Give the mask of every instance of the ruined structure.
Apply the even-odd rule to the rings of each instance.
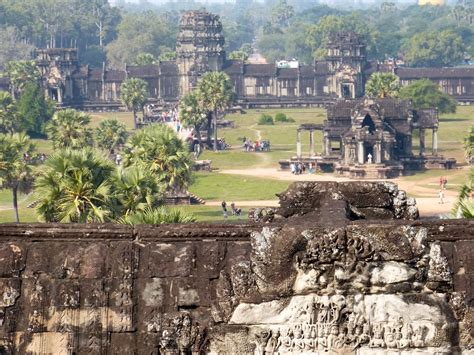
[[[298,162],[311,163],[323,170],[334,171],[338,174],[356,178],[387,178],[399,176],[406,170],[418,170],[426,168],[453,168],[456,159],[447,159],[438,154],[438,131],[439,123],[437,110],[431,109],[414,110],[410,102],[391,98],[379,99],[366,99],[340,100],[328,106],[327,120],[322,124],[302,124],[297,131],[297,155],[291,159],[281,161],[280,166],[284,169],[288,169],[291,162]],[[301,141],[303,131],[309,131],[310,151],[308,156],[303,156]],[[321,131],[323,139],[322,150],[320,154],[316,153],[314,131]],[[432,136],[432,148],[427,151],[425,142],[426,131],[431,132]],[[417,152],[413,152],[412,146],[413,136],[416,132],[419,139]]]
[[[2,225],[0,233],[0,353],[9,354],[374,354],[472,354],[474,330],[473,288],[474,270],[472,255],[474,246],[473,223],[465,220],[413,221],[417,213],[415,203],[392,184],[371,184],[299,183],[280,196],[281,207],[268,224],[250,224],[153,226],[89,225]]]
[[[352,32],[337,33],[329,36],[326,60],[316,61],[308,65],[298,64],[294,67],[281,67],[276,64],[248,64],[241,61],[226,59],[222,26],[218,16],[202,11],[190,11],[183,14],[180,23],[176,49],[178,58],[174,61],[162,61],[155,65],[135,66],[128,66],[124,69],[93,68],[78,65],[76,49],[42,49],[37,51],[36,56],[43,76],[42,83],[47,94],[61,105],[93,110],[98,109],[116,110],[122,106],[120,99],[120,85],[127,78],[134,77],[144,79],[148,84],[150,103],[161,105],[173,104],[178,101],[180,96],[186,93],[195,86],[200,76],[207,71],[223,71],[229,75],[234,84],[238,105],[245,107],[292,107],[321,106],[340,98],[354,99],[364,95],[365,80],[374,72],[394,72],[400,79],[403,86],[421,78],[428,78],[437,83],[443,91],[455,97],[459,102],[468,104],[474,101],[474,68],[398,68],[391,64],[383,64],[367,61],[366,47],[360,36]],[[9,90],[9,79],[0,77],[0,90]]]

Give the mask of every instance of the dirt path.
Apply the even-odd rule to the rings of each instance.
[[[448,190],[445,193],[445,203],[439,204],[439,200],[437,196],[438,185],[433,183],[433,188],[429,188],[417,185],[419,182],[408,181],[401,179],[392,179],[391,181],[397,184],[399,188],[405,190],[408,194],[416,197],[418,207],[422,217],[433,216],[450,213],[457,196],[457,192]],[[330,181],[341,182],[354,181],[352,179],[325,174],[321,175],[315,174],[294,175],[286,171],[282,171],[272,168],[260,168],[256,169],[232,169],[219,171],[219,173],[226,174],[251,176],[265,178],[276,179],[286,181]],[[238,204],[242,206],[258,206],[273,207],[278,205],[278,201],[239,201]],[[213,207],[215,202],[217,207],[221,205],[215,201],[210,201],[205,204]],[[373,181],[388,181],[386,180],[370,180]]]

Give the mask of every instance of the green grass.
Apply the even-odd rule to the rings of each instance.
[[[94,128],[99,126],[100,122],[107,119],[116,119],[120,122],[124,123],[129,131],[134,130],[134,125],[133,116],[132,112],[97,112],[95,113],[90,113],[91,118],[91,122],[90,126]]]
[[[232,216],[230,213],[227,219],[224,219],[222,210],[220,206],[193,205],[178,207],[189,213],[193,214],[197,222],[219,222],[234,223],[243,221],[247,221],[248,217],[248,208],[242,208],[242,212],[241,216]]]
[[[284,191],[289,185],[289,181],[281,181],[269,179],[264,179],[235,175],[230,175],[214,173],[199,173],[189,190],[204,200],[219,200],[234,201],[257,200],[272,200],[276,199],[275,194]]]

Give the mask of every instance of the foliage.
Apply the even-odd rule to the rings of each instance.
[[[420,67],[434,67],[451,66],[462,62],[464,58],[465,46],[461,37],[451,29],[437,32],[424,32],[414,35],[405,47],[404,52],[405,61],[411,66]]]
[[[234,51],[229,54],[229,59],[234,60],[238,60],[244,62],[245,62],[248,60],[249,56],[250,55],[246,52],[242,50],[237,50],[239,51]]]
[[[170,21],[164,16],[151,11],[138,13],[129,13],[124,16],[122,22],[117,26],[118,34],[115,40],[107,45],[107,50],[108,58],[112,66],[119,69],[123,68],[126,63],[132,63],[135,58],[135,53],[150,53],[155,59],[161,55],[160,45],[170,48],[174,48],[177,35],[177,24]]]
[[[0,187],[6,189],[11,189],[13,196],[13,206],[15,211],[16,221],[19,224],[18,203],[18,192],[29,192],[32,182],[31,168],[27,156],[31,156],[34,150],[34,146],[30,141],[28,136],[23,133],[18,133],[14,134],[0,134]]]
[[[99,127],[96,128],[95,133],[95,139],[99,147],[110,152],[115,149],[125,144],[127,136],[126,128],[124,124],[115,119],[108,119],[100,122]]]
[[[183,122],[186,127],[192,127],[200,139],[200,128],[206,124],[207,120],[208,112],[200,106],[196,92],[192,92],[182,97],[179,103],[179,118],[181,122]]]
[[[142,211],[138,211],[126,216],[118,221],[121,223],[133,225],[144,224],[150,224],[157,225],[161,224],[182,223],[192,223],[196,221],[195,217],[193,215],[178,209],[167,209],[163,207],[155,208],[148,207]]]
[[[177,58],[177,54],[176,51],[172,50],[169,48],[165,46],[161,46],[160,49],[160,54],[158,59],[161,61],[172,61],[176,59]]]
[[[104,157],[98,154],[89,148],[78,150],[67,149],[57,152],[46,160],[45,167],[40,172],[35,184],[35,194],[37,201],[36,211],[47,222],[80,223],[103,222],[112,218],[111,180],[115,170],[114,165]]]
[[[93,139],[93,131],[87,127],[90,122],[90,116],[82,112],[77,111],[73,109],[66,109],[57,112],[47,126],[48,137],[52,140],[54,149],[65,148],[78,149],[92,145]]]
[[[125,167],[135,165],[143,169],[151,172],[155,178],[169,190],[178,190],[186,188],[192,180],[192,161],[189,155],[187,148],[183,142],[169,126],[165,125],[152,125],[143,128],[130,138],[129,142],[124,149],[124,159],[123,163]]]
[[[0,133],[11,133],[18,132],[21,127],[21,122],[18,117],[16,102],[15,102],[10,94],[6,92],[0,92]]]
[[[46,99],[43,91],[37,83],[28,83],[25,87],[21,96],[17,104],[19,117],[21,118],[22,128],[27,131],[27,133],[33,136],[42,136],[46,134],[46,124],[53,116],[55,108],[55,104],[52,100]]]
[[[230,105],[234,98],[233,84],[228,75],[222,72],[209,72],[204,74],[198,84],[196,93],[199,104],[202,108],[212,113],[214,126],[214,150],[217,151],[217,116],[219,112],[223,114]],[[210,142],[210,135],[211,123],[209,119],[208,124],[208,142]]]
[[[456,101],[448,95],[443,93],[440,89],[438,85],[427,79],[422,79],[414,82],[407,87],[403,87],[400,91],[400,98],[404,99],[408,99],[412,101],[414,106],[416,109],[427,108],[437,108],[440,113],[454,113],[456,110]]]
[[[134,121],[134,127],[137,128],[137,111],[142,111],[147,100],[149,95],[148,91],[148,87],[147,82],[143,80],[138,78],[131,78],[124,81],[121,86],[121,98],[122,102],[126,105],[128,109],[133,111]]]
[[[164,186],[159,184],[157,180],[150,171],[144,169],[140,166],[133,165],[124,169],[120,169],[112,178],[112,182],[114,203],[116,210],[116,215],[120,216],[124,216],[146,210],[147,208],[156,207],[159,202],[162,198],[164,191]]]
[[[35,62],[30,60],[24,60],[22,61],[12,61],[7,63],[6,68],[6,72],[9,78],[14,89],[14,93],[18,92],[22,92],[26,85],[32,83],[38,83],[40,76],[40,72]]]
[[[258,125],[274,125],[274,121],[272,116],[264,113],[262,113],[258,120]]]
[[[277,4],[273,8],[271,14],[271,21],[273,26],[284,27],[288,27],[290,20],[294,15],[294,8],[288,4],[286,0],[279,0]]]
[[[295,122],[295,120],[290,117],[289,117],[284,113],[278,112],[280,113],[276,113],[274,121],[277,122]]]
[[[371,75],[369,79],[366,83],[365,92],[368,97],[377,98],[397,97],[400,89],[398,77],[392,73],[384,73],[376,72]]]
[[[474,163],[474,125],[472,125],[469,130],[468,134],[464,139],[464,149],[466,161],[470,164]]]
[[[461,186],[458,197],[453,207],[452,212],[453,217],[458,218],[474,218],[474,201],[471,200],[471,196],[474,191],[473,189],[474,185],[474,169],[471,168],[469,177],[467,182]]]
[[[133,62],[134,65],[140,66],[152,64],[156,64],[156,59],[153,54],[147,53],[141,53],[137,55]]]
[[[0,72],[4,69],[7,63],[16,60],[27,60],[31,58],[31,54],[34,48],[31,44],[23,42],[21,39],[21,36],[17,28],[13,26],[10,26],[3,28],[0,27]]]

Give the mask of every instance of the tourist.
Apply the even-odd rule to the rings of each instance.
[[[122,157],[120,153],[117,153],[115,157],[115,164],[119,166],[120,166],[122,161]]]
[[[227,205],[224,199],[221,204],[223,211],[223,215],[225,220],[228,216],[227,209],[226,207]]]
[[[295,170],[295,165],[292,161],[290,164],[290,170],[292,174],[295,174],[296,168]]]
[[[236,207],[235,203],[233,201],[231,204],[232,215],[240,216],[241,212],[241,209]]]
[[[443,189],[440,189],[439,192],[439,204],[444,204],[444,193]]]
[[[446,177],[444,177],[443,182],[443,186],[442,186],[445,191],[447,186],[447,182],[448,182]]]
[[[439,186],[441,190],[443,187],[444,182],[444,178],[441,176],[439,180]]]

